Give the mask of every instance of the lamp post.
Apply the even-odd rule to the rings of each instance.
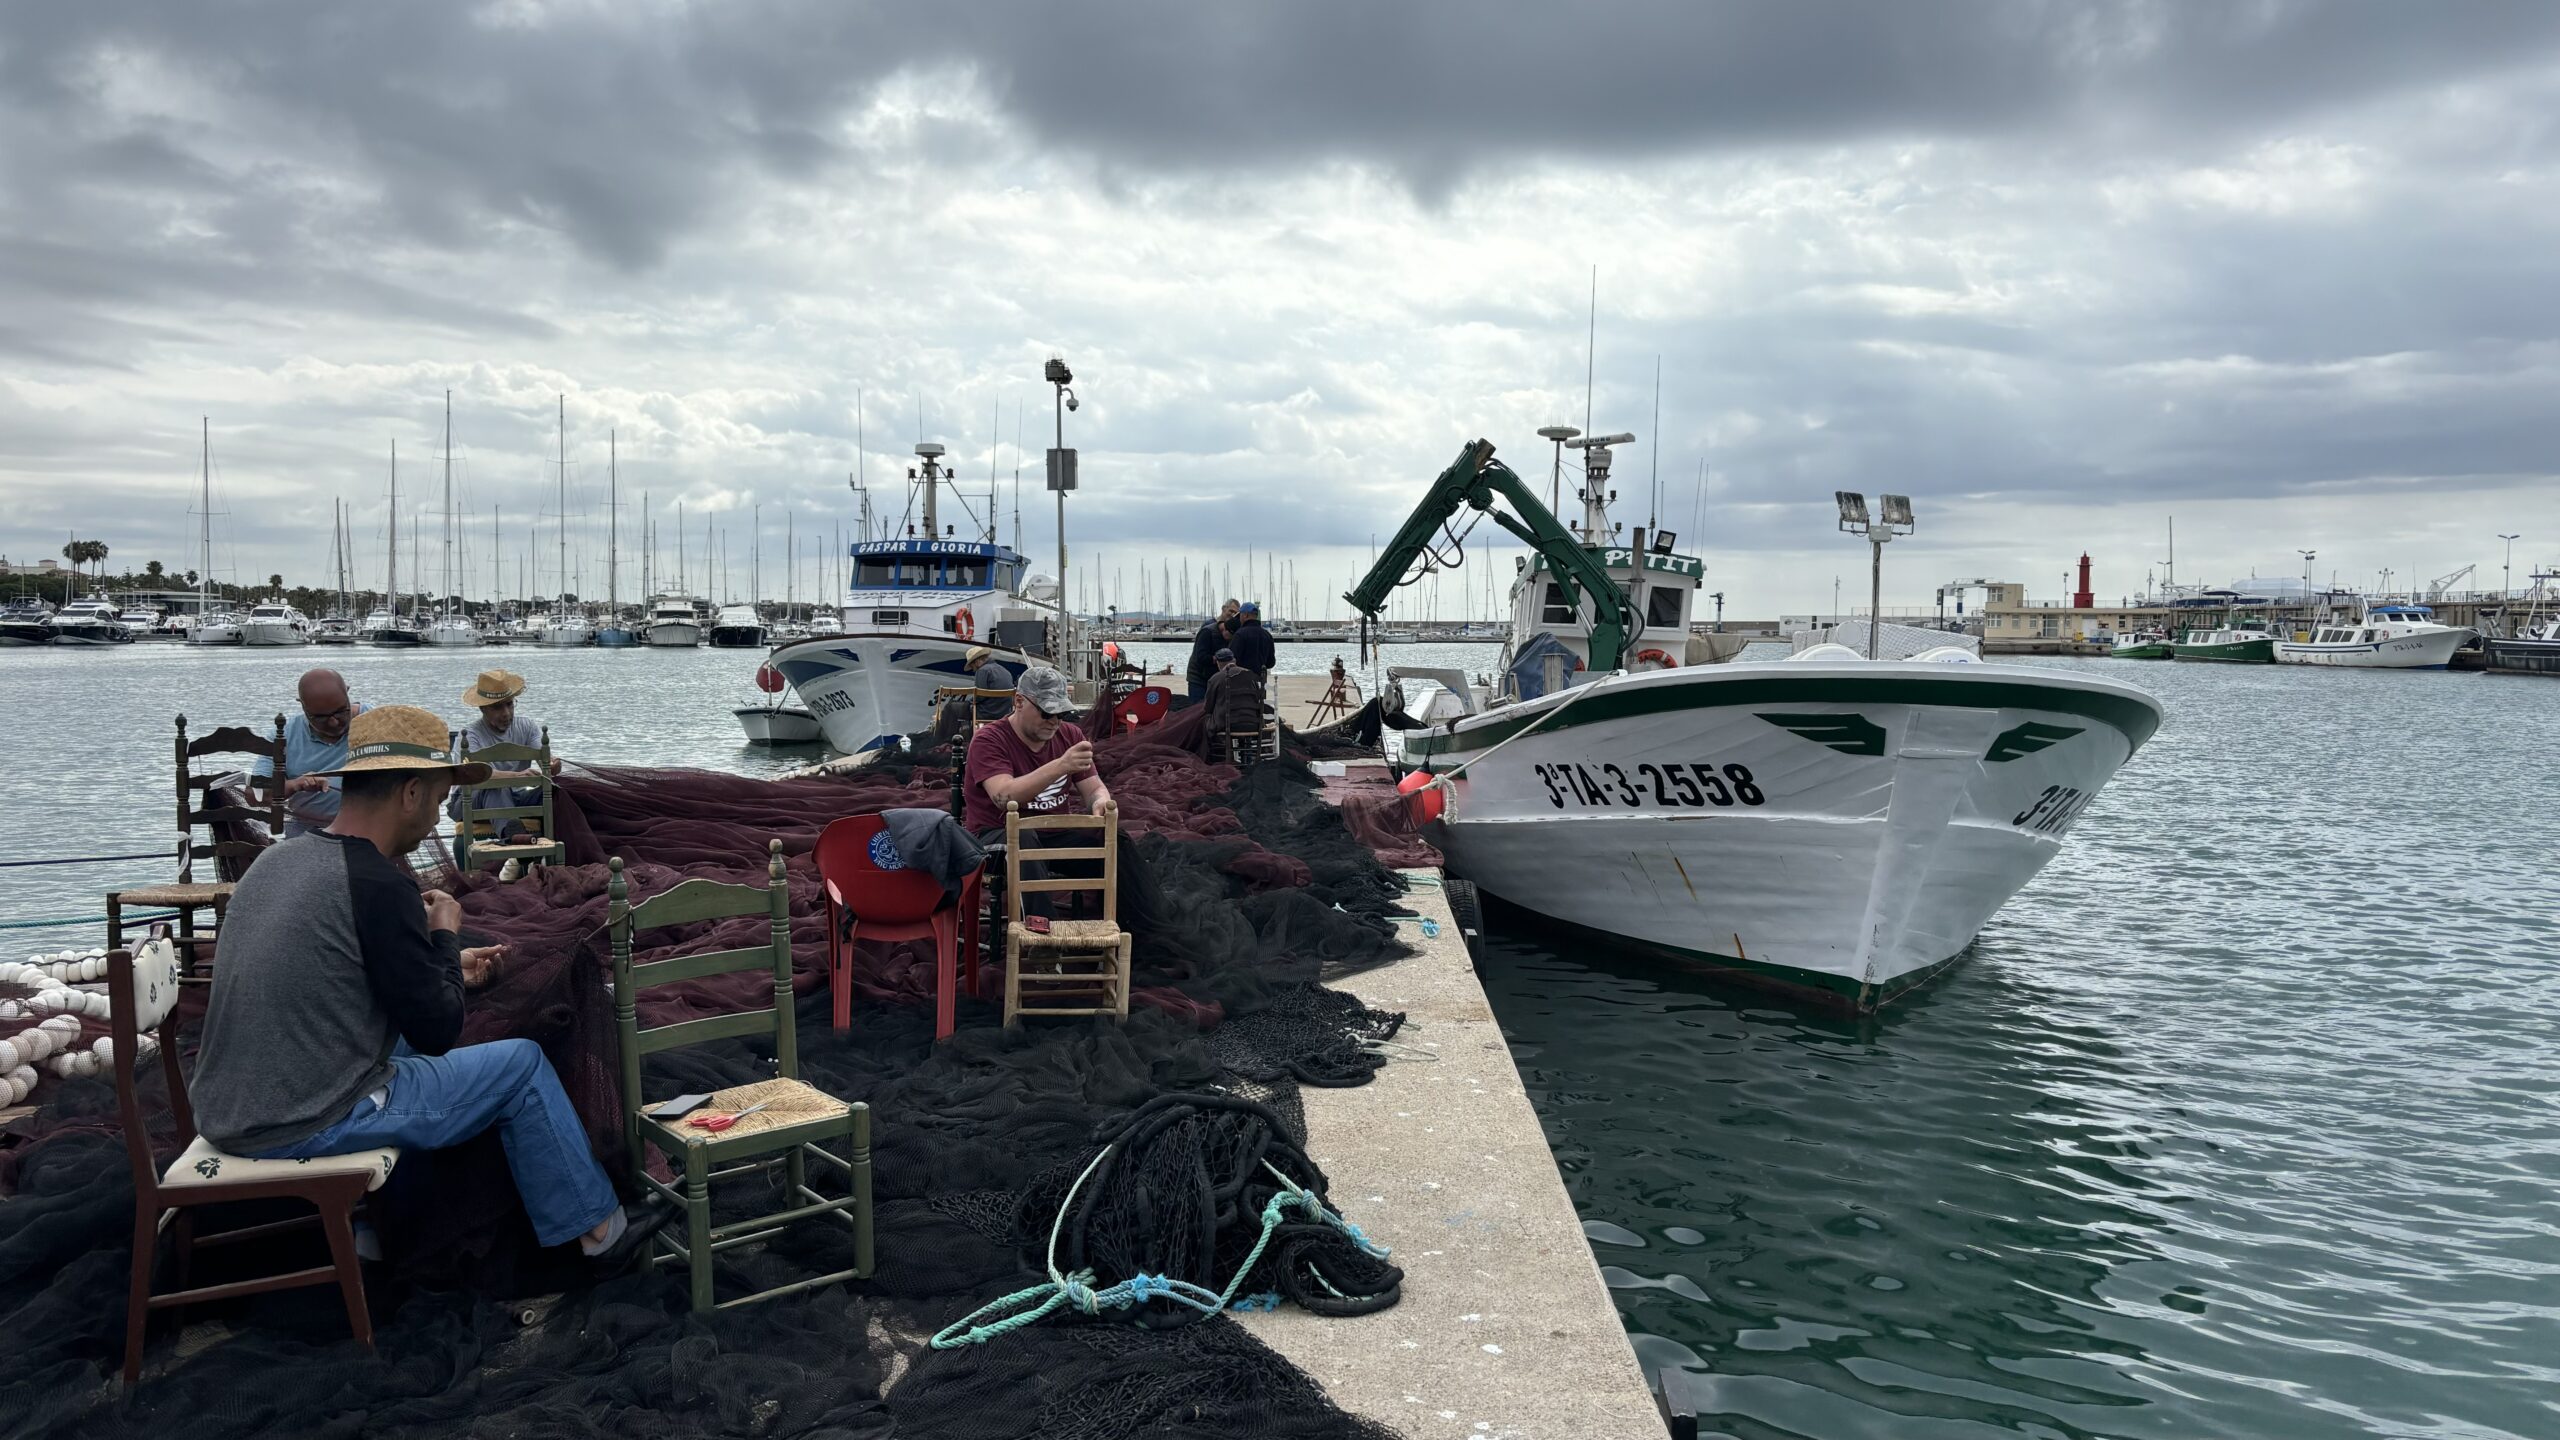
[[[1884,545],[1897,536],[1912,534],[1916,526],[1908,497],[1895,494],[1879,495],[1880,516],[1871,522],[1865,496],[1860,492],[1835,491],[1838,514],[1838,527],[1842,532],[1862,535],[1871,546],[1871,585],[1870,640],[1867,659],[1876,660],[1880,641],[1881,556]]]
[[[2501,597],[2502,607],[2511,592],[2511,566],[2513,541],[2521,537],[2520,533],[2516,534],[2506,534],[2502,533],[2497,536],[2505,543],[2504,556],[2502,563],[2502,586]]]
[[[1063,414],[1079,405],[1071,386],[1073,375],[1063,358],[1052,355],[1044,364],[1044,379],[1054,386],[1055,444],[1046,457],[1046,486],[1056,495],[1058,587],[1061,622],[1059,644],[1062,656],[1069,644],[1070,618],[1067,601],[1067,550],[1064,529],[1064,501],[1066,493],[1076,487],[1076,453],[1063,445]]]
[[[2312,563],[2316,557],[2316,551],[2305,549],[2296,551],[2304,561],[2304,590],[2302,596],[2306,622],[2311,618],[2312,604],[2311,598],[2312,588]]]

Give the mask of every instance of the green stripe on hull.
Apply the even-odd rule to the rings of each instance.
[[[2123,733],[2136,750],[2158,729],[2159,712],[2138,700],[2112,694],[2015,682],[1966,682],[1917,678],[1809,674],[1687,685],[1655,685],[1602,692],[1577,702],[1554,720],[1540,723],[1552,708],[1509,717],[1456,734],[1420,733],[1406,737],[1407,753],[1445,756],[1488,747],[1536,723],[1540,734],[1561,732],[1583,725],[1677,711],[1779,704],[1895,704],[1980,709],[2025,709],[2077,715],[2103,723]]]
[[[2182,660],[2213,661],[2227,663],[2274,663],[2273,640],[2219,644],[2196,644],[2180,643],[2173,648],[2174,659]]]
[[[1526,907],[1487,890],[1488,895],[1533,920],[1535,924],[1687,968],[1706,971],[1742,985],[1789,993],[1821,1004],[1866,1014],[1905,996],[1942,976],[1967,954],[1971,947],[1875,986],[1852,977],[1664,943],[1597,929]]]

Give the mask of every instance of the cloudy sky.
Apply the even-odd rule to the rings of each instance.
[[[1907,490],[1923,528],[1888,558],[1887,605],[1925,606],[1943,580],[2014,577],[2048,599],[2083,548],[2108,598],[2141,590],[2175,515],[2180,579],[2301,573],[2394,586],[2473,563],[2496,585],[2501,532],[2522,532],[2515,572],[2560,556],[2553,397],[2560,396],[2560,5],[2524,4],[1644,3],[844,3],[500,0],[474,5],[0,0],[0,554],[49,556],[75,531],[128,560],[195,566],[199,418],[210,418],[221,573],[325,580],[333,499],[351,502],[359,573],[379,577],[394,443],[409,525],[441,504],[443,397],[452,392],[466,590],[488,593],[495,547],[508,591],[556,589],[556,397],[566,395],[573,583],[601,592],[608,435],[616,437],[627,565],[646,496],[667,570],[681,502],[695,587],[709,516],[741,590],[759,505],[769,590],[778,591],[786,512],[803,542],[846,523],[857,467],[891,510],[919,424],[981,489],[992,462],[1009,539],[1018,423],[1030,452],[1021,541],[1048,557],[1056,538],[1036,472],[1051,414],[1039,363],[1058,352],[1076,368],[1084,490],[1070,502],[1071,565],[1129,606],[1172,565],[1240,574],[1249,549],[1293,563],[1306,605],[1341,590],[1463,441],[1481,434],[1543,479],[1543,423],[1593,421],[1642,437],[1618,458],[1619,520],[1661,512],[1739,616],[1828,608],[1835,575],[1858,593],[1864,554],[1833,532],[1832,490]],[[1512,552],[1477,550],[1440,599],[1454,615]]]

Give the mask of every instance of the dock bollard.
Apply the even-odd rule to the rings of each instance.
[[[1665,1367],[1655,1373],[1656,1401],[1672,1440],[1698,1440],[1697,1402],[1689,1392],[1689,1372],[1676,1367]]]

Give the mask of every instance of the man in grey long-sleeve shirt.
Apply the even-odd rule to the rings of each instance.
[[[393,863],[432,832],[449,788],[487,779],[487,766],[451,764],[441,720],[413,707],[385,706],[355,717],[337,817],[328,828],[273,845],[249,868],[228,909],[191,1095],[200,1132],[224,1151],[260,1158],[312,1158],[384,1147],[447,1148],[496,1127],[537,1238],[547,1246],[577,1240],[588,1254],[623,1261],[645,1244],[645,1226],[630,1223],[540,1048],[523,1039],[460,1047],[466,988],[486,981],[505,947],[460,948],[460,904],[442,891],[421,892]]]

